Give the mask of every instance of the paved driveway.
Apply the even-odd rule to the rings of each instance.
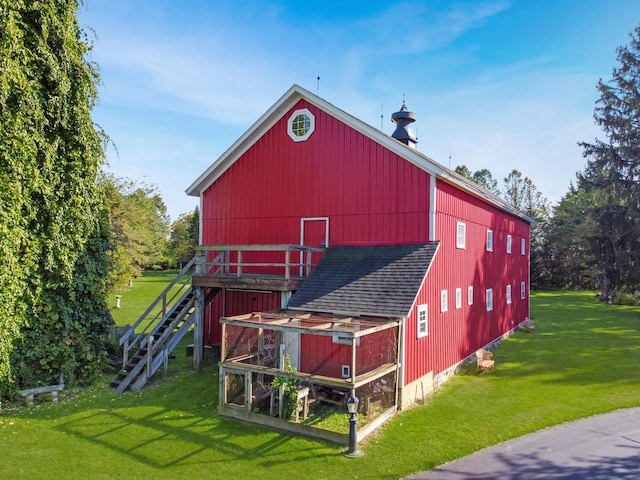
[[[483,479],[499,480],[572,479],[579,480],[640,479],[640,407],[616,411],[556,426],[488,448],[428,472],[420,473],[407,478],[414,480],[436,479],[440,480]]]

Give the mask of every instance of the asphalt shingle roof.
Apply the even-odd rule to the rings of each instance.
[[[330,247],[321,261],[289,302],[288,308],[318,312],[354,315],[370,315],[396,317],[403,317],[408,315],[421,285],[438,248],[440,242],[431,242],[424,244],[390,245],[380,246],[338,246]]]

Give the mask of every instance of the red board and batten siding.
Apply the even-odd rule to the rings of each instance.
[[[429,241],[429,174],[305,100],[301,100],[260,138],[202,194],[202,244],[297,244],[300,240],[301,218],[325,217],[329,219],[330,244],[371,244],[418,243]],[[505,332],[528,315],[528,299],[520,299],[520,281],[528,282],[529,227],[527,223],[499,210],[443,181],[437,181],[435,239],[442,241],[440,248],[415,304],[429,304],[429,336],[416,339],[415,307],[407,323],[404,366],[405,384],[431,371],[439,373]],[[298,108],[308,108],[315,117],[315,131],[306,142],[293,142],[287,133],[287,119]],[[338,345],[328,344],[327,339],[313,347],[304,339],[303,362],[311,364],[332,358],[331,374],[343,362]],[[209,311],[210,324],[205,342],[213,343],[219,338],[217,321],[221,307],[218,297]],[[459,220],[466,223],[466,249],[455,249],[456,224]],[[485,291],[488,285],[494,290],[494,311],[486,312]],[[443,288],[449,292],[448,313],[440,312],[440,292]],[[486,252],[486,231],[489,227],[494,233],[494,253]],[[512,255],[505,255],[506,234],[513,235]],[[462,309],[455,308],[455,288],[462,288]],[[512,284],[512,305],[506,305],[505,291],[507,283]],[[469,285],[474,287],[474,305],[468,305],[467,292]],[[527,255],[520,255],[520,238],[526,238]],[[234,313],[243,313],[256,309],[246,304],[246,310]]]
[[[299,243],[301,217],[330,217],[330,243],[411,243],[428,241],[428,232],[429,186],[428,174],[302,99],[251,147],[212,185],[203,194],[202,213],[203,231],[202,244],[258,244]],[[307,108],[315,115],[316,129],[306,142],[293,142],[287,134],[287,120],[292,112],[300,108]]]
[[[221,291],[208,306],[205,311],[204,337],[206,345],[217,345],[221,344],[221,328],[218,321],[221,316],[233,316],[247,313],[267,311],[277,309],[281,307],[281,292],[275,292],[244,291],[232,290],[226,290],[223,295]]]
[[[445,182],[439,180],[437,184],[436,203],[436,238],[441,241],[440,247],[426,280],[417,298],[416,305],[428,304],[428,336],[417,339],[416,312],[415,307],[406,325],[405,364],[405,385],[432,371],[437,374],[465,358],[476,350],[505,333],[529,315],[529,224],[505,212],[499,210]],[[464,250],[456,247],[457,222],[463,222],[466,226],[466,244]],[[486,288],[493,288],[493,310],[488,312],[486,306]],[[493,231],[493,252],[486,252],[486,233],[488,229]],[[448,308],[446,312],[441,311],[441,290],[447,290]],[[456,309],[456,288],[462,289],[462,308]],[[507,235],[512,235],[512,254],[506,254]],[[506,302],[506,284],[511,284],[511,305]],[[473,286],[473,304],[468,304],[468,286]],[[521,281],[526,283],[526,299],[521,298]],[[525,239],[525,256],[521,251],[521,239]]]
[[[299,244],[301,219],[312,217],[329,217],[329,244],[371,244],[416,243],[428,241],[429,175],[410,163],[309,103],[302,99],[270,129],[202,194],[202,244]],[[287,121],[293,110],[307,107],[315,117],[315,131],[306,142],[293,142],[287,133]],[[219,294],[208,313],[209,322],[205,334],[205,343],[219,343],[219,328],[216,319],[223,313]]]

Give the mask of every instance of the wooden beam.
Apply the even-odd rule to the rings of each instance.
[[[355,381],[352,381],[353,376],[349,379],[339,379],[335,377],[331,377],[301,372],[288,372],[275,368],[237,362],[225,361],[220,364],[221,371],[220,375],[222,375],[222,370],[234,373],[245,374],[249,371],[259,373],[282,376],[293,378],[313,384],[328,386],[346,390],[359,387],[374,380],[397,370],[397,364],[384,364],[373,370],[355,377]]]
[[[192,278],[192,286],[197,287],[230,288],[245,290],[276,291],[289,292],[299,289],[305,278],[296,277],[286,278],[277,276],[245,274],[241,276],[221,274],[213,274],[211,275],[194,275]]]

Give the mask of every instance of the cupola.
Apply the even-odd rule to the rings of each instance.
[[[412,148],[416,148],[417,139],[411,128],[411,123],[415,122],[415,114],[407,109],[404,99],[400,111],[393,113],[391,119],[397,125],[395,130],[391,136]]]

